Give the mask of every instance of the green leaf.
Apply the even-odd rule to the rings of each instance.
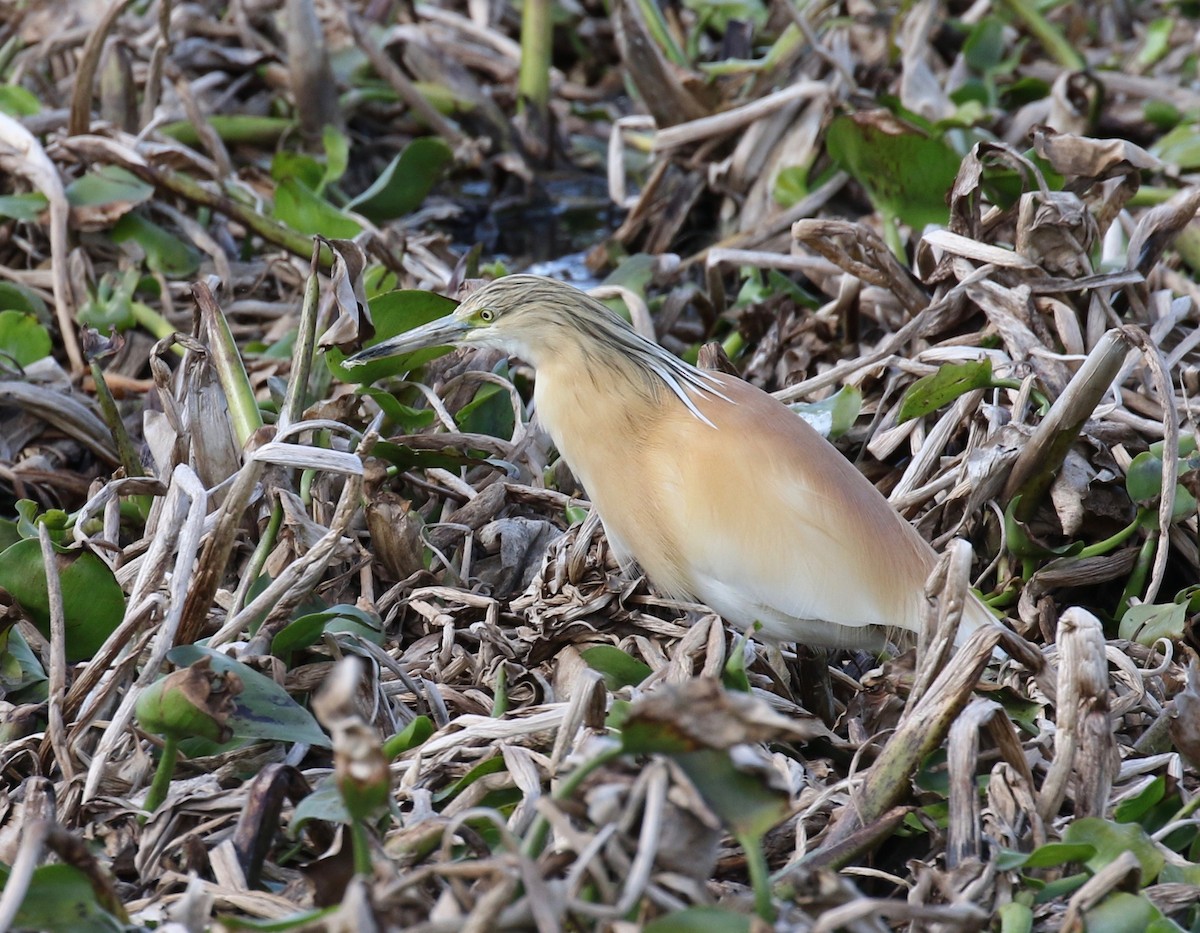
[[[407,751],[420,746],[432,736],[435,730],[432,720],[427,716],[419,715],[403,730],[384,742],[383,747],[383,753],[386,759],[390,761]]]
[[[10,84],[0,85],[0,111],[10,116],[18,118],[36,115],[41,111],[41,103],[33,93],[18,85]]]
[[[146,254],[146,261],[149,268],[169,278],[188,278],[200,268],[201,254],[177,234],[171,233],[157,224],[135,213],[130,213],[123,216],[112,228],[112,239],[119,243],[131,240],[137,243]]]
[[[1120,891],[1111,894],[1095,907],[1084,913],[1087,933],[1127,933],[1150,930],[1152,925],[1165,920],[1161,912],[1147,897]],[[1172,929],[1183,933],[1182,928],[1170,923],[1169,927],[1154,927],[1165,932]]]
[[[279,631],[272,640],[271,654],[286,659],[290,653],[310,646],[317,642],[325,632],[333,633],[346,632],[356,634],[375,644],[382,644],[381,620],[367,612],[354,606],[343,604],[315,613],[307,614],[296,619]]]
[[[65,192],[69,203],[74,207],[96,207],[115,204],[131,207],[149,200],[154,194],[154,187],[127,170],[118,166],[106,165],[82,176],[68,185]]]
[[[332,125],[326,125],[323,130],[322,138],[326,159],[325,169],[316,189],[318,193],[323,193],[325,187],[338,181],[344,176],[348,166],[350,144],[347,135]]]
[[[855,387],[847,384],[836,393],[823,400],[813,403],[794,403],[788,406],[823,436],[832,439],[838,438],[852,427],[862,408],[862,393]]]
[[[45,196],[39,192],[28,192],[26,193],[0,196],[0,218],[9,218],[20,221],[29,222],[36,222],[48,206],[48,201]]]
[[[646,680],[654,671],[648,665],[615,647],[610,645],[597,645],[582,650],[581,655],[589,667],[601,674],[608,689],[614,692],[624,686],[637,686]]]
[[[1150,647],[1159,637],[1174,640],[1182,637],[1187,617],[1188,607],[1187,603],[1173,603],[1162,605],[1135,605],[1126,610],[1120,622],[1118,636]]]
[[[458,304],[452,300],[427,291],[406,289],[385,293],[370,301],[368,306],[377,332],[364,346],[369,347],[451,313]],[[332,374],[341,381],[352,384],[368,384],[387,377],[405,373],[431,360],[450,352],[450,348],[427,348],[410,354],[378,360],[347,370],[342,364],[347,355],[334,346],[326,350],[325,357]]]
[[[727,750],[703,749],[673,756],[709,806],[735,836],[758,839],[789,815],[790,801],[787,793],[768,786],[763,776],[746,772],[736,767]]]
[[[0,690],[9,702],[40,702],[46,698],[46,685],[48,677],[38,658],[34,653],[17,627],[10,627],[0,633]]]
[[[661,917],[643,926],[644,933],[748,933],[751,929],[751,920],[747,915],[735,913],[715,907],[691,907]]]
[[[331,907],[309,910],[277,919],[257,920],[244,917],[219,914],[217,918],[220,929],[231,931],[252,931],[252,933],[289,933],[299,931],[326,928],[320,921],[327,916],[342,910],[342,906],[339,904]]]
[[[978,360],[943,365],[936,372],[917,380],[906,391],[901,401],[897,418],[898,424],[935,411],[968,392],[991,385],[993,381],[992,363],[990,357],[985,356]]]
[[[962,54],[968,65],[978,73],[987,74],[1001,65],[1004,60],[1005,46],[1004,33],[1006,24],[997,16],[988,16],[980,20],[971,31],[963,45]]]
[[[867,191],[875,207],[886,217],[896,217],[918,230],[929,224],[945,224],[950,216],[945,196],[954,183],[961,159],[942,139],[932,138],[883,110],[835,117],[826,134],[826,146],[831,158],[854,177]]]
[[[14,928],[43,931],[47,933],[117,933],[126,929],[125,925],[102,908],[89,879],[82,871],[68,864],[48,864],[36,868],[15,919]],[[9,871],[0,865],[0,878],[7,883]]]
[[[288,827],[289,834],[293,836],[310,820],[316,820],[347,825],[350,821],[350,816],[332,774],[320,781],[310,794],[304,797],[296,806]]]
[[[996,868],[1001,871],[1011,871],[1019,868],[1036,869],[1057,867],[1077,862],[1083,863],[1095,856],[1096,850],[1093,845],[1084,843],[1074,844],[1058,842],[1044,844],[1028,854],[1002,849],[996,860]]]
[[[80,549],[64,553],[56,552],[55,556],[62,591],[67,659],[73,662],[91,658],[120,623],[125,611],[124,595],[110,568],[94,554]],[[12,545],[0,553],[0,587],[6,589],[25,611],[42,634],[50,638],[50,616],[46,574],[39,541],[29,538]]]
[[[1095,817],[1087,817],[1075,821],[1068,826],[1063,834],[1063,842],[1090,845],[1096,848],[1096,854],[1084,863],[1091,871],[1099,871],[1125,852],[1131,852],[1140,860],[1142,871],[1142,884],[1152,884],[1165,864],[1165,859],[1157,845],[1138,824],[1121,824]]]
[[[289,150],[281,150],[272,157],[270,173],[272,178],[278,183],[291,179],[294,179],[313,192],[317,192],[324,174],[324,168],[313,156]]]
[[[486,383],[480,386],[472,400],[461,408],[454,416],[460,430],[465,433],[478,434],[505,439],[512,437],[514,426],[514,410],[509,394],[505,389],[493,383]],[[499,368],[503,370],[502,375],[507,375],[507,361],[501,361]]]
[[[0,311],[0,353],[9,356],[20,366],[26,366],[49,355],[52,347],[51,337],[46,328],[32,315],[13,310]]]
[[[35,291],[21,284],[8,282],[0,282],[0,310],[11,310],[23,312],[34,316],[44,322],[49,321],[49,311],[44,301]]]
[[[362,228],[358,223],[295,178],[285,178],[276,187],[273,217],[298,232],[309,235],[319,234],[332,239],[350,239],[358,235]]]
[[[999,909],[998,914],[1001,924],[999,933],[1031,933],[1034,919],[1032,910],[1024,904],[1016,901],[1011,901]]]
[[[452,152],[446,143],[435,137],[423,137],[413,140],[393,160],[369,188],[350,202],[348,208],[354,210],[377,224],[407,215],[419,207],[452,159]]]
[[[436,416],[432,409],[417,409],[402,403],[393,395],[386,391],[363,385],[358,391],[362,394],[374,400],[390,422],[404,433],[414,433],[432,424]]]
[[[772,194],[776,203],[785,208],[791,207],[809,194],[810,188],[808,181],[809,167],[805,165],[787,166],[778,173]]]
[[[1183,123],[1159,138],[1149,151],[1164,162],[1188,171],[1200,168],[1200,131],[1195,123]]]
[[[1166,778],[1160,775],[1151,781],[1140,793],[1133,797],[1125,799],[1114,808],[1113,817],[1118,823],[1128,823],[1141,822],[1142,818],[1164,799],[1166,792]]]
[[[461,778],[449,786],[440,789],[434,792],[433,797],[434,802],[440,804],[448,801],[453,798],[480,779],[488,775],[501,773],[506,771],[506,767],[503,757],[497,752],[496,754],[473,767]]]
[[[188,666],[204,656],[212,657],[212,669],[221,673],[234,672],[242,679],[244,690],[237,698],[237,710],[228,720],[235,737],[265,739],[284,742],[298,742],[324,748],[330,748],[330,741],[311,714],[297,703],[274,681],[249,667],[217,651],[198,645],[180,645],[169,652],[168,659],[178,667]]]

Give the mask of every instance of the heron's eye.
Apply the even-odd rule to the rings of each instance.
[[[484,323],[490,323],[494,321],[496,316],[493,310],[485,308],[479,312],[479,319]]]

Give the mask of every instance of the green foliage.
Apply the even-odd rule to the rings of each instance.
[[[0,314],[0,355],[9,357],[20,366],[26,366],[49,355],[52,348],[50,333],[33,315],[14,310],[2,310]]]
[[[625,686],[638,686],[651,675],[652,670],[648,665],[611,645],[598,645],[581,650],[581,655],[589,667],[601,674],[608,689],[615,691]]]
[[[236,709],[228,724],[237,738],[265,739],[284,742],[300,742],[323,748],[330,748],[330,740],[310,713],[289,696],[277,683],[245,665],[217,651],[197,645],[180,645],[170,651],[167,658],[178,667],[185,667],[204,657],[211,657],[213,670],[222,673],[234,673],[241,679],[244,690],[236,699]]]
[[[435,184],[439,181],[452,160],[452,152],[443,141],[435,137],[422,137],[412,141],[394,158],[370,187],[351,201],[349,207],[376,223],[381,223],[405,216],[418,208]]]
[[[62,591],[65,626],[65,647],[68,660],[77,661],[92,657],[121,622],[126,607],[123,592],[108,566],[97,556],[87,551],[58,548],[56,552],[57,570]],[[0,553],[0,588],[6,589],[43,634],[50,638],[50,614],[47,578],[39,541],[30,538],[13,544]]]
[[[376,644],[383,644],[382,621],[376,616],[352,605],[338,605],[322,611],[303,615],[289,623],[274,636],[271,645],[271,653],[288,662],[292,653],[312,646],[325,634],[349,633]]]
[[[38,930],[44,933],[120,933],[129,927],[102,907],[87,875],[73,866],[65,864],[46,864],[35,869],[31,882],[15,918],[14,930]],[[0,864],[0,881],[7,883],[10,870]]]
[[[923,377],[910,385],[902,398],[897,419],[899,423],[929,414],[965,394],[976,389],[988,387],[994,383],[991,359],[986,355],[977,360],[946,364],[940,367],[937,372]]]
[[[899,120],[884,110],[836,117],[826,133],[826,145],[831,158],[863,186],[876,209],[888,220],[898,219],[918,230],[929,224],[945,224],[948,219],[947,193],[953,185],[961,158],[945,141]],[[912,171],[913,166],[921,166],[921,171]]]
[[[363,347],[370,347],[451,313],[458,304],[452,300],[430,292],[406,289],[389,292],[369,301],[369,306],[376,333]],[[325,359],[333,376],[343,382],[366,385],[388,377],[406,373],[431,360],[450,352],[449,347],[423,349],[413,353],[377,360],[349,369],[342,365],[347,355],[335,347],[326,350]]]

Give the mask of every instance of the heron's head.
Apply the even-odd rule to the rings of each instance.
[[[347,359],[344,365],[353,366],[434,346],[469,346],[498,348],[529,361],[536,367],[543,354],[561,352],[565,341],[611,343],[614,331],[628,331],[628,326],[599,302],[571,286],[559,281],[534,275],[511,275],[489,283],[467,297],[451,314],[370,347]]]

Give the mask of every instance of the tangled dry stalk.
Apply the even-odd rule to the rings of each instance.
[[[298,41],[277,3],[234,3],[215,21],[197,4],[47,4],[22,7],[4,27],[8,81],[38,87],[42,108],[21,118],[0,114],[4,194],[41,193],[46,207],[30,220],[0,220],[0,278],[45,298],[57,352],[0,377],[0,484],[6,497],[74,511],[67,545],[94,553],[113,571],[127,605],[120,624],[88,659],[67,661],[52,571],[49,639],[4,600],[46,674],[46,701],[7,702],[0,758],[0,862],[11,867],[0,902],[6,928],[50,853],[88,879],[97,904],[123,923],[207,929],[228,917],[278,919],[329,906],[293,928],[370,930],[636,929],[699,904],[755,911],[753,848],[689,761],[752,783],[755,805],[779,814],[761,840],[778,930],[970,930],[1019,915],[1032,929],[1081,929],[1132,896],[1182,923],[1195,921],[1196,679],[1184,624],[1200,568],[1196,513],[1177,514],[1173,495],[1132,502],[1124,481],[1139,454],[1162,441],[1157,489],[1195,491],[1195,465],[1179,439],[1195,432],[1198,351],[1194,240],[1200,191],[1142,118],[1147,102],[1200,110],[1181,73],[1193,30],[1179,21],[1161,56],[1124,70],[1062,59],[1139,61],[1153,15],[1097,5],[1093,47],[1055,47],[1088,13],[1060,8],[1052,24],[1008,14],[1024,4],[976,4],[959,16],[968,27],[1003,13],[1005,49],[1034,36],[1057,58],[1018,54],[1004,80],[1045,82],[1046,96],[988,112],[952,183],[947,223],[924,229],[865,214],[867,187],[824,151],[832,110],[893,92],[913,119],[949,119],[965,58],[938,3],[919,2],[882,38],[881,13],[855,4],[773,4],[765,14],[795,31],[760,68],[708,73],[663,51],[643,3],[577,9],[573,64],[552,72],[552,121],[579,167],[601,168],[623,217],[608,243],[652,257],[617,288],[639,325],[679,352],[720,332],[743,375],[791,402],[815,402],[846,385],[862,394],[862,414],[838,443],[947,556],[931,589],[930,629],[917,656],[837,661],[827,692],[814,694],[808,653],[744,642],[702,607],[674,603],[620,574],[571,477],[527,418],[529,372],[486,355],[441,357],[424,368],[418,392],[434,424],[380,436],[387,402],[329,379],[313,338],[360,304],[365,265],[405,287],[451,292],[465,269],[442,221],[469,213],[462,199],[435,197],[420,213],[389,224],[358,216],[361,265],[342,246],[309,260],[312,240],[263,207],[279,194],[263,166],[288,145],[267,119],[239,138],[218,116],[327,112],[316,45],[358,51],[395,97],[343,99],[364,172],[399,137],[430,132],[448,142],[461,173],[485,166],[508,192],[542,174],[547,145],[534,123],[511,118],[518,57],[510,15],[482,23],[456,7],[416,4],[411,21],[373,29],[378,4],[286,3]],[[319,712],[335,743],[267,738],[184,758],[162,805],[143,819],[157,744],[133,718],[137,698],[202,637]],[[121,449],[101,411],[88,342],[77,343],[76,313],[130,268],[158,284],[137,293],[172,333],[130,329],[102,369],[141,450],[146,476],[120,475]],[[376,773],[387,767],[391,816],[354,841],[334,788],[347,774]],[[972,638],[955,654],[948,631],[968,580],[1005,610],[1021,639]],[[181,276],[111,230],[132,214],[152,218],[196,253],[196,268]],[[899,416],[918,378],[986,359],[991,371],[912,419]],[[67,201],[71,181],[102,166],[119,166],[149,189],[97,206]],[[1115,634],[1126,599],[1177,610],[1179,625],[1151,647]],[[371,626],[329,626],[291,652],[276,640],[316,603],[355,609]],[[470,404],[490,385],[513,416],[505,437],[465,427]],[[272,425],[237,420],[230,373],[243,364],[255,398],[279,416]],[[633,749],[616,724],[678,738],[692,757]],[[419,89],[440,82],[474,107],[444,114]],[[313,701],[345,657],[361,665],[361,679]],[[783,207],[776,192],[795,165],[816,182]],[[1033,864],[1018,858],[1060,840],[1094,848]],[[611,62],[641,92],[649,117],[618,98]],[[427,720],[430,731],[381,759],[386,741]],[[1169,189],[1153,207],[1137,191],[1147,178]],[[858,107],[873,131],[893,131],[876,108]],[[998,192],[1000,174],[1018,182],[1019,198]],[[149,509],[131,526],[128,504],[142,499]],[[671,29],[694,14],[671,7]]]

